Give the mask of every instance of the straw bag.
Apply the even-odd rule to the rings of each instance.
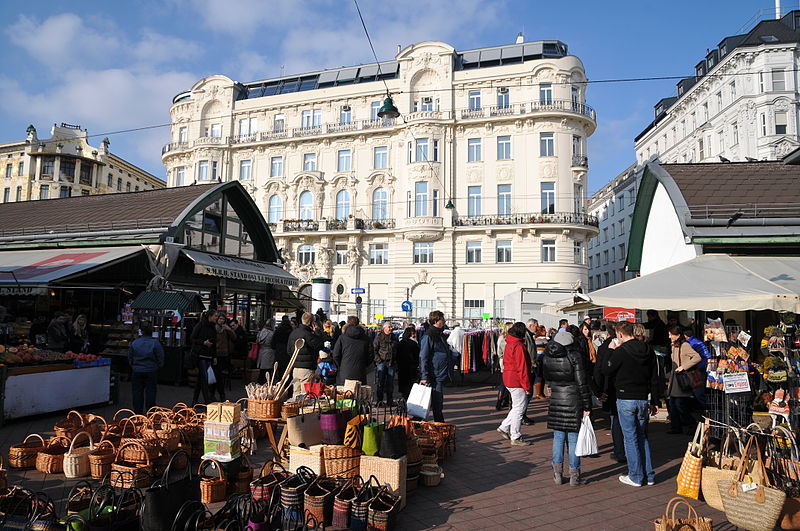
[[[217,461],[213,459],[205,459],[199,464],[198,474],[200,477],[201,502],[206,504],[219,502],[224,500],[226,496],[226,481],[223,473],[221,464]],[[218,473],[218,477],[210,477],[204,475],[204,469],[210,462],[213,467],[217,468]]]
[[[69,440],[62,437],[55,437],[49,442],[47,446],[39,451],[36,458],[36,469],[40,472],[46,474],[53,474],[63,472],[64,455],[68,450],[70,444]]]
[[[278,485],[290,475],[280,463],[276,463],[272,461],[267,461],[262,467],[258,478],[251,482],[250,487],[251,495],[254,500],[269,500],[273,492],[277,490]],[[280,469],[276,471],[276,467]]]
[[[335,494],[334,498],[332,518],[332,526],[339,528],[350,528],[350,520],[351,506],[353,501],[358,495],[363,484],[363,480],[360,475],[356,475],[343,485],[339,492]]]
[[[295,522],[304,522],[304,513],[303,509],[304,495],[305,490],[313,483],[317,476],[312,470],[306,467],[299,467],[296,474],[290,476],[280,484],[280,503],[283,510],[283,516],[284,522],[290,523]]]
[[[21,443],[11,446],[9,450],[9,466],[12,468],[18,468],[22,469],[29,468],[34,468],[38,452],[46,447],[44,439],[38,434],[29,434]],[[29,441],[30,438],[38,438],[38,441]]]
[[[323,444],[340,445],[343,443],[347,422],[352,418],[350,410],[340,410],[335,407],[335,402],[331,402],[326,396],[325,399],[328,406],[326,410],[320,413],[320,425]]]
[[[743,449],[734,429],[726,432],[720,451],[708,452],[706,458],[706,466],[702,467],[701,478],[701,491],[706,504],[720,511],[724,510],[718,486],[719,481],[726,480],[733,480],[736,476],[736,472],[741,458],[731,454],[729,447],[731,439],[735,439],[738,444],[738,451],[741,456]]]
[[[668,502],[665,510],[664,515],[654,521],[654,525],[655,531],[712,531],[712,519],[707,517],[699,517],[693,507],[681,497],[675,497]],[[688,509],[688,514],[686,518],[675,518],[675,512],[680,505],[685,505]]]
[[[91,477],[96,480],[103,479],[111,470],[111,465],[115,459],[116,449],[111,441],[107,440],[102,440],[95,448],[94,452],[88,455],[89,468]]]
[[[688,445],[677,478],[677,494],[683,496],[695,499],[699,499],[703,457],[703,439],[705,432],[704,423],[698,423],[693,439]]]
[[[130,461],[125,458],[126,453],[126,449],[132,446],[139,446],[138,452],[146,452],[139,442],[133,441],[121,445],[117,451],[114,461],[111,466],[110,477],[110,482],[113,487],[128,489],[134,486],[139,487],[144,487],[148,485],[150,480],[154,474],[153,469],[152,460],[144,453],[146,459],[144,463],[136,461]]]
[[[312,515],[317,521],[327,526],[331,524],[332,520],[333,504],[335,495],[342,486],[342,481],[335,478],[322,477],[318,476],[308,487],[304,493],[304,507],[306,515]]]
[[[289,443],[294,446],[308,447],[322,443],[322,432],[320,422],[320,413],[318,409],[318,404],[316,401],[313,407],[317,410],[313,410],[309,413],[302,413],[286,419],[286,427]]]
[[[732,524],[750,531],[772,531],[779,517],[787,494],[777,489],[771,488],[764,467],[760,450],[756,442],[756,436],[752,435],[746,444],[740,465],[737,470],[736,478],[730,481],[724,480],[718,483],[727,519]],[[746,473],[748,461],[752,460],[749,456],[752,446],[755,446],[757,471],[761,473],[759,478],[755,472],[751,475]],[[755,489],[744,492],[742,486],[752,482],[758,485]]]
[[[370,504],[368,508],[368,525],[370,530],[383,531],[388,531],[394,527],[395,519],[400,506],[400,498],[393,495],[384,489]]]
[[[356,498],[351,501],[350,528],[353,531],[366,531],[368,521],[369,507],[373,500],[385,490],[375,476],[370,476],[369,480],[363,484]]]
[[[64,455],[63,466],[65,477],[70,478],[76,478],[90,475],[89,455],[95,451],[95,447],[91,437],[87,432],[80,432],[71,441],[68,452]],[[88,440],[89,446],[80,447],[75,450],[75,442],[83,435]]]
[[[351,478],[359,473],[361,451],[357,449],[341,445],[324,445],[322,452],[326,476],[345,478]]]
[[[793,530],[800,529],[800,457],[798,451],[797,442],[792,431],[782,426],[776,426],[772,433],[772,437],[767,438],[766,449],[767,458],[764,466],[772,473],[776,487],[783,491],[787,494],[779,520],[780,529]]]

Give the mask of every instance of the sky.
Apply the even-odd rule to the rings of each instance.
[[[6,0],[0,6],[0,143],[23,140],[28,123],[35,125],[40,137],[48,137],[52,124],[64,122],[86,127],[96,147],[104,136],[111,138],[111,151],[163,179],[165,171],[160,161],[161,148],[169,139],[169,127],[153,127],[169,123],[171,98],[205,76],[221,73],[242,82],[295,73],[373,61],[352,0],[147,0],[118,2],[83,0],[76,2]],[[407,0],[400,2],[360,0],[360,6],[380,61],[394,58],[397,46],[428,40],[446,41],[458,50],[512,43],[521,30],[527,41],[559,39],[583,62],[591,83],[587,90],[587,104],[596,109],[598,126],[588,145],[590,192],[597,190],[635,161],[633,140],[653,119],[653,106],[660,98],[676,95],[675,80],[610,83],[604,80],[666,76],[689,76],[708,48],[715,47],[725,36],[737,34],[741,28],[774,7],[774,0],[674,0],[667,2],[616,0],[575,0],[568,2],[546,2],[538,0]],[[798,0],[782,0],[784,10],[798,7]]]

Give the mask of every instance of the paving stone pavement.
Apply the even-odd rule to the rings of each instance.
[[[618,476],[627,473],[627,469],[609,458],[611,438],[607,419],[598,415],[594,423],[601,453],[599,457],[582,459],[582,471],[589,484],[583,486],[553,485],[550,462],[552,434],[545,426],[547,402],[536,400],[531,403],[528,414],[537,422],[534,426],[523,427],[523,433],[535,443],[528,447],[513,447],[494,431],[506,413],[494,410],[495,391],[489,384],[447,388],[445,394],[445,418],[458,426],[457,451],[444,462],[445,477],[439,486],[432,488],[420,487],[409,496],[408,505],[399,515],[396,530],[442,529],[462,531],[492,529],[520,530],[537,529],[569,530],[588,529],[596,530],[653,529],[652,521],[663,513],[665,505],[675,494],[675,480],[689,436],[666,435],[667,424],[653,421],[650,437],[656,471],[656,485],[634,488],[619,483]],[[29,433],[51,434],[53,425],[62,414],[11,421],[0,430],[0,450],[6,455],[10,445],[19,442]],[[62,500],[76,480],[66,480],[61,476],[45,476],[35,471],[13,471],[9,472],[9,481],[46,491],[56,500]],[[165,406],[191,399],[191,390],[186,387],[159,386],[158,404]],[[722,513],[692,499],[692,504],[700,515],[712,517],[717,530],[734,530]],[[119,408],[130,405],[130,385],[122,383],[119,405],[80,409],[110,416]],[[263,463],[272,454],[264,442],[254,458],[255,465]],[[234,382],[229,400],[244,396],[241,382]]]

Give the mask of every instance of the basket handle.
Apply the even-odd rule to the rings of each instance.
[[[70,419],[68,418],[73,415],[77,415],[78,419],[80,420],[81,426],[85,426],[85,420],[82,414],[76,410],[72,410],[67,413],[66,418],[66,419]]]
[[[67,448],[69,447],[71,442],[68,438],[60,436],[56,436],[49,441],[46,446],[48,448],[58,442],[60,446]]]
[[[135,440],[131,440],[123,444],[118,448],[116,456],[115,461],[119,460],[119,458],[123,449],[130,446],[137,446],[141,448],[144,452],[145,457],[147,466],[151,466],[152,462],[151,463],[151,458],[148,452],[146,447],[140,442]]]
[[[110,446],[113,452],[116,454],[116,450],[117,450],[112,441],[111,441],[107,439],[103,439],[96,445],[95,449],[99,449],[101,446],[106,445]]]
[[[118,416],[122,413],[130,413],[131,417],[135,415],[135,412],[129,409],[121,409],[116,412],[112,418],[112,422],[119,422],[125,419],[119,419]]]
[[[67,504],[77,497],[84,494],[88,492],[90,500],[93,496],[92,484],[85,480],[81,480],[75,484],[69,492],[67,499]]]
[[[216,459],[206,458],[208,459],[203,459],[200,463],[198,470],[198,474],[202,479],[204,476],[203,471],[207,463],[213,463],[216,467],[218,471],[219,475],[219,479],[225,480],[221,465]]]
[[[171,412],[176,413],[181,410],[189,408],[189,407],[186,403],[182,402],[178,402],[172,407]]]
[[[72,454],[74,448],[75,442],[81,435],[85,435],[89,442],[89,448],[93,451],[95,447],[91,436],[88,432],[82,431],[74,436],[69,446],[69,451],[68,453]]]
[[[680,497],[674,497],[669,501],[665,510],[665,517],[667,512],[671,513],[669,519],[675,521],[675,513],[679,506],[684,505],[688,508],[688,518],[694,520],[698,520],[698,516],[695,510],[684,498]]]
[[[38,433],[34,433],[27,436],[26,436],[22,443],[26,443],[31,437],[38,437],[41,442],[42,442],[42,446],[47,446],[47,444],[41,435],[37,434]]]

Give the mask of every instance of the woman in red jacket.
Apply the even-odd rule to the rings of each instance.
[[[528,406],[528,396],[531,390],[531,362],[525,340],[526,326],[521,322],[516,322],[510,329],[506,338],[506,344],[503,357],[503,383],[511,394],[512,407],[505,419],[497,430],[504,438],[510,440],[511,445],[518,446],[532,445],[530,441],[523,439],[520,430],[521,423]]]

